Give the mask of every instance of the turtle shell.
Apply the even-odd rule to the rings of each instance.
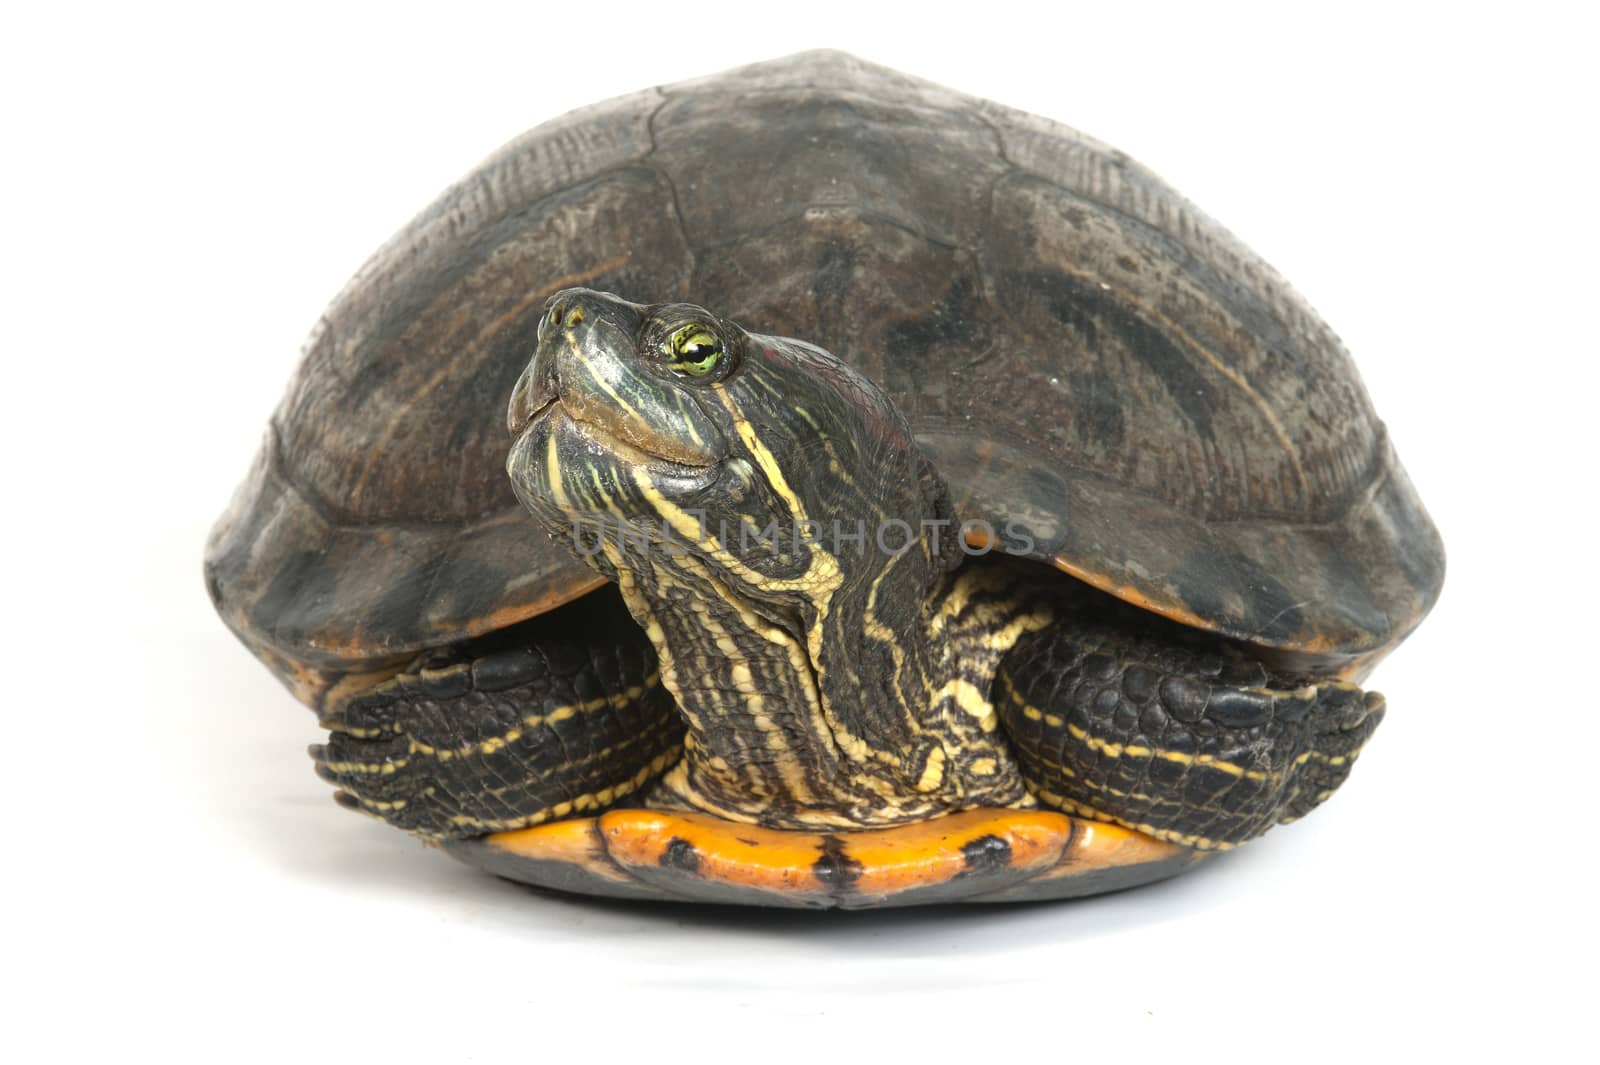
[[[802,337],[849,361],[889,392],[948,481],[971,543],[993,539],[1160,614],[1313,664],[1358,672],[1412,629],[1438,596],[1443,549],[1341,342],[1275,272],[1156,177],[1121,154],[1069,128],[831,52],[812,52],[608,101],[551,121],[515,140],[450,189],[364,266],[319,323],[250,475],[214,532],[206,561],[211,594],[233,628],[307,698],[331,677],[520,621],[587,591],[595,577],[525,521],[504,476],[504,404],[531,350],[546,297],[581,284],[644,301],[693,300],[757,332]]]

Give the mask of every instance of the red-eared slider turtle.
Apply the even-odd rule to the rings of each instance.
[[[1443,580],[1443,549],[1340,342],[1270,269],[1146,170],[1075,131],[833,53],[810,53],[597,105],[537,128],[489,159],[379,252],[338,299],[315,333],[256,464],[208,546],[208,587],[224,619],[332,731],[312,755],[340,799],[498,873],[535,884],[621,896],[821,906],[1070,896],[1153,880],[1307,812],[1337,788],[1382,715],[1383,700],[1356,685],[1425,616]]]

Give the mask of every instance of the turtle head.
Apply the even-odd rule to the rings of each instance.
[[[944,488],[886,395],[831,355],[800,341],[750,334],[705,309],[681,303],[642,307],[602,293],[569,289],[550,300],[537,350],[511,401],[510,426],[518,435],[507,464],[516,494],[545,529],[618,584],[625,602],[657,650],[662,683],[683,712],[690,734],[684,759],[660,784],[674,799],[723,816],[774,823],[864,823],[882,817],[886,795],[902,817],[942,807],[926,789],[944,786],[933,766],[943,751],[924,727],[932,685],[924,607],[952,557],[953,532],[945,528],[943,551],[927,533],[930,519],[948,522]]]
[[[703,308],[682,302],[645,306],[592,290],[566,289],[551,298],[539,327],[536,352],[512,394],[507,424],[517,437],[506,467],[519,498],[547,530],[613,577],[618,566],[641,567],[640,552],[686,552],[755,599],[816,563],[818,547],[839,559],[839,570],[876,574],[883,553],[913,548],[923,519],[943,507],[942,487],[887,397],[830,354],[798,341],[755,335]]]
[[[638,468],[654,479],[675,477],[698,486],[728,457],[726,440],[695,393],[729,371],[743,338],[699,309],[685,306],[643,307],[604,293],[572,288],[551,297],[539,325],[535,355],[517,382],[507,411],[508,428],[520,438],[513,455],[553,462],[542,472],[534,464],[507,463],[515,486],[532,490],[534,498],[561,502],[569,473],[589,476]],[[582,492],[563,506],[584,501]]]

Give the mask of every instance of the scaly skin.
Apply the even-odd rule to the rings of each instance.
[[[424,656],[404,672],[330,708],[322,723],[332,730],[328,743],[310,749],[320,777],[338,786],[340,803],[425,837],[466,837],[526,827],[603,808],[636,794],[680,757],[683,727],[659,679],[651,649],[610,592],[595,593],[558,618],[546,617],[453,649]]]
[[[1000,665],[992,698],[1031,791],[1043,805],[1120,824],[1170,842],[1206,850],[1232,847],[1310,811],[1339,786],[1385,713],[1383,697],[1337,679],[1289,676],[1270,670],[1245,650],[1063,582],[1043,598],[1051,615],[1050,624],[1021,638]]]

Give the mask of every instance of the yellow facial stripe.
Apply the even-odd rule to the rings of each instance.
[[[794,412],[809,425],[829,457],[829,470],[832,475],[840,479],[847,487],[858,488],[857,483],[851,475],[848,467],[841,459],[834,445],[832,436],[824,430],[811,414],[804,407],[793,407]]]
[[[588,380],[608,396],[620,411],[634,422],[643,424],[644,420],[637,409],[626,401],[611,384],[600,374],[596,372],[593,365],[580,349],[575,335],[568,331],[566,338],[568,352],[572,359],[583,366]]]
[[[812,546],[813,565],[799,577],[784,579],[765,576],[745,566],[704,529],[696,518],[671,502],[651,483],[649,472],[635,467],[631,473],[637,488],[652,508],[688,543],[693,544],[743,581],[770,590],[797,590],[806,592],[816,602],[813,592],[831,593],[842,580],[835,560]],[[819,566],[819,556],[827,561]]]
[[[767,478],[769,484],[788,506],[792,516],[797,522],[807,520],[808,516],[802,503],[787,481],[776,459],[760,438],[758,433],[745,414],[738,409],[731,396],[719,389],[718,396],[733,420],[736,430],[745,446],[755,458]]]

